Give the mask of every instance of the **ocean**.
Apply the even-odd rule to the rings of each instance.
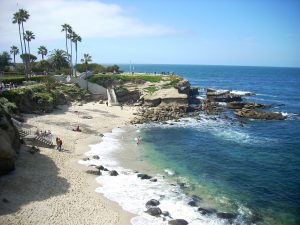
[[[119,203],[125,210],[137,214],[131,221],[133,225],[148,224],[168,224],[169,216],[165,220],[151,216],[145,213],[146,209],[145,203],[152,198],[159,200],[162,211],[168,211],[173,219],[185,219],[191,224],[268,224],[277,225],[281,224],[292,225],[300,224],[300,68],[251,67],[233,66],[162,65],[135,65],[135,72],[174,72],[189,80],[192,86],[200,87],[200,99],[204,97],[204,88],[208,87],[221,89],[234,90],[239,93],[254,92],[255,96],[243,96],[244,100],[273,105],[268,111],[284,113],[288,119],[281,121],[271,121],[244,119],[236,118],[230,110],[223,111],[219,117],[205,115],[200,113],[196,118],[188,118],[167,124],[150,124],[138,126],[116,128],[110,133],[105,135],[102,143],[92,146],[87,155],[99,154],[102,159],[101,164],[121,172],[119,177],[101,176],[96,179],[103,185],[96,190],[108,198]],[[146,172],[157,178],[157,182],[138,179],[135,170]],[[226,212],[233,216],[229,219],[222,218],[219,212]],[[210,209],[212,213],[201,214],[198,208]],[[137,146],[134,141],[137,136],[141,136],[141,144]],[[130,65],[120,65],[123,70],[128,71]],[[190,206],[190,200],[195,200],[196,205]],[[97,160],[88,163],[98,164]]]

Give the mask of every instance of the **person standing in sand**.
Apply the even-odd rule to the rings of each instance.
[[[136,144],[139,145],[140,143],[140,135],[139,137],[138,135]]]
[[[63,143],[61,139],[59,139],[58,142],[58,151],[61,151],[62,149],[62,145]]]

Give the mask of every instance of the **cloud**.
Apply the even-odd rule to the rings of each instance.
[[[111,37],[147,37],[171,35],[180,33],[182,31],[160,24],[147,24],[137,18],[129,15],[120,5],[103,3],[95,0],[0,0],[0,44],[10,44],[18,41],[18,29],[16,24],[12,24],[12,15],[20,8],[24,8],[29,12],[30,16],[28,21],[25,25],[25,29],[33,31],[40,41],[48,41],[62,39],[65,37],[61,32],[61,25],[67,23],[71,25],[76,33],[78,33],[83,39],[88,38]]]

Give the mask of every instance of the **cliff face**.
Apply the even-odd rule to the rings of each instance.
[[[20,146],[20,137],[18,131],[13,124],[11,118],[1,105],[0,106],[0,175],[2,175],[14,170],[14,165]]]

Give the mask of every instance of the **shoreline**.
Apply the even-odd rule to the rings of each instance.
[[[26,146],[22,146],[19,157],[16,162],[16,170],[5,176],[0,177],[0,224],[76,224],[131,225],[130,220],[134,215],[122,209],[117,203],[110,200],[95,191],[99,186],[94,175],[86,174],[87,167],[78,163],[89,149],[89,145],[97,144],[101,143],[101,139],[100,134],[110,132],[113,128],[127,124],[133,117],[133,113],[138,109],[126,106],[122,111],[119,107],[109,107],[95,102],[91,102],[80,106],[74,104],[70,107],[64,106],[50,114],[40,116],[32,115],[25,115],[27,119],[25,126],[31,126],[32,129],[50,129],[54,135],[62,138],[64,151],[59,152],[55,149],[40,148],[41,152],[32,155],[28,152]],[[72,131],[71,127],[75,127],[78,123],[84,132],[76,132]],[[85,115],[93,116],[91,119],[81,118]],[[81,113],[78,115],[73,113],[77,111]],[[3,199],[9,200],[5,203]]]

